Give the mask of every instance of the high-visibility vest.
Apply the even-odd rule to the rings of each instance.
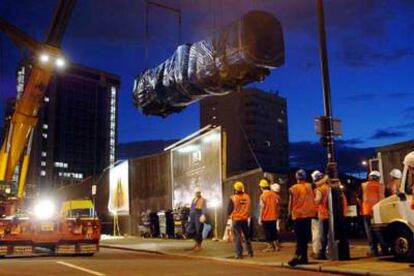
[[[249,195],[245,193],[240,193],[242,194],[236,194],[230,197],[233,202],[233,211],[231,215],[231,219],[235,221],[240,221],[247,220],[250,216],[250,204],[251,204]]]
[[[192,202],[191,208],[193,211],[196,210],[202,210],[204,209],[206,205],[205,200],[203,197],[195,197]]]
[[[262,215],[261,220],[264,221],[276,221],[278,217],[279,213],[279,196],[275,192],[268,190],[264,190],[260,197],[260,199],[262,207]]]
[[[312,218],[316,216],[314,200],[314,193],[311,184],[306,182],[300,182],[290,187],[291,201],[291,212],[293,220],[304,218]]]
[[[328,203],[329,191],[330,187],[329,187],[328,183],[325,183],[320,186],[316,189],[321,193],[321,200],[319,204],[317,205],[319,206],[318,211],[318,218],[322,220],[329,219],[329,208]]]
[[[364,215],[368,216],[372,215],[372,207],[382,199],[384,198],[384,189],[382,185],[377,181],[375,181],[369,180],[369,181],[362,183],[362,215]]]

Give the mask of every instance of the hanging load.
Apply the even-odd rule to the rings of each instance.
[[[251,11],[209,38],[192,44],[180,45],[169,59],[156,67],[145,71],[135,79],[133,94],[133,103],[147,115],[156,115],[165,117],[174,112],[179,112],[190,104],[204,97],[211,95],[224,95],[236,90],[238,86],[243,86],[258,81],[262,81],[270,74],[270,70],[283,65],[284,61],[284,42],[281,24],[272,14],[261,11]]]

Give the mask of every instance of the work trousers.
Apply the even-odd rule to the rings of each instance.
[[[308,241],[310,240],[311,234],[311,218],[302,218],[294,220],[294,228],[296,239],[296,249],[295,254],[297,258],[304,262],[308,261],[307,251],[308,245]]]
[[[319,223],[319,219],[315,218],[312,218],[311,222],[312,240],[312,250],[315,255],[318,254],[321,249],[321,240]]]
[[[321,245],[321,247],[319,253],[320,256],[326,257],[327,253],[328,240],[329,230],[329,219],[321,219],[323,220],[319,220],[320,226]]]
[[[251,237],[249,232],[249,228],[247,220],[242,220],[240,221],[233,221],[232,223],[232,227],[235,244],[235,249],[237,258],[238,257],[242,257],[243,248],[242,245],[242,233],[246,244],[246,248],[249,255],[253,255],[253,251],[251,243]]]
[[[277,228],[276,221],[262,221],[262,225],[265,236],[266,242],[271,243],[277,241],[278,237],[278,232]]]
[[[369,244],[370,248],[371,255],[374,256],[378,256],[378,246],[379,244],[384,254],[386,254],[388,251],[382,236],[379,233],[378,235],[374,232],[371,229],[371,216],[364,216],[364,222],[365,230]]]
[[[191,211],[190,216],[190,223],[192,223],[192,226],[194,230],[194,239],[197,243],[201,245],[202,241],[203,241],[203,237],[202,232],[203,234],[204,223],[202,223],[200,222],[200,218],[202,214],[201,211],[195,210],[196,211]]]

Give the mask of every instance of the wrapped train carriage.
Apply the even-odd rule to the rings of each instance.
[[[242,86],[257,81],[261,81],[269,74],[271,69],[281,66],[284,62],[284,44],[282,28],[279,21],[271,14],[260,11],[251,11],[226,27],[220,32],[207,39],[191,44],[180,45],[171,57],[157,67],[145,71],[135,80],[133,98],[135,105],[141,109],[144,114],[157,115],[165,117],[174,112],[178,112],[193,102],[210,95],[223,95],[236,90],[238,86]]]

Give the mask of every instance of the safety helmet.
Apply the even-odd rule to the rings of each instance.
[[[401,179],[402,177],[402,172],[398,169],[393,169],[392,171],[391,169],[390,176],[397,179]]]
[[[259,184],[260,188],[269,188],[270,186],[270,184],[268,180],[264,178],[260,180]]]
[[[234,186],[234,190],[240,192],[244,191],[244,185],[241,181],[237,181],[236,183],[235,181],[233,188]]]
[[[298,180],[306,180],[307,176],[306,172],[302,169],[300,169],[296,172],[295,177]]]
[[[280,185],[281,184],[275,183],[271,185],[270,188],[273,192],[279,193],[281,188]]]
[[[412,152],[411,152],[405,156],[404,161],[404,165],[411,167],[414,167],[414,151]]]
[[[194,190],[194,192],[195,194],[200,193],[201,193],[201,188],[200,187],[196,187]]]
[[[380,179],[381,176],[379,171],[374,170],[369,173],[369,178],[376,179]]]
[[[324,174],[318,170],[316,170],[312,172],[311,176],[313,181],[316,182],[323,178],[324,176]]]

